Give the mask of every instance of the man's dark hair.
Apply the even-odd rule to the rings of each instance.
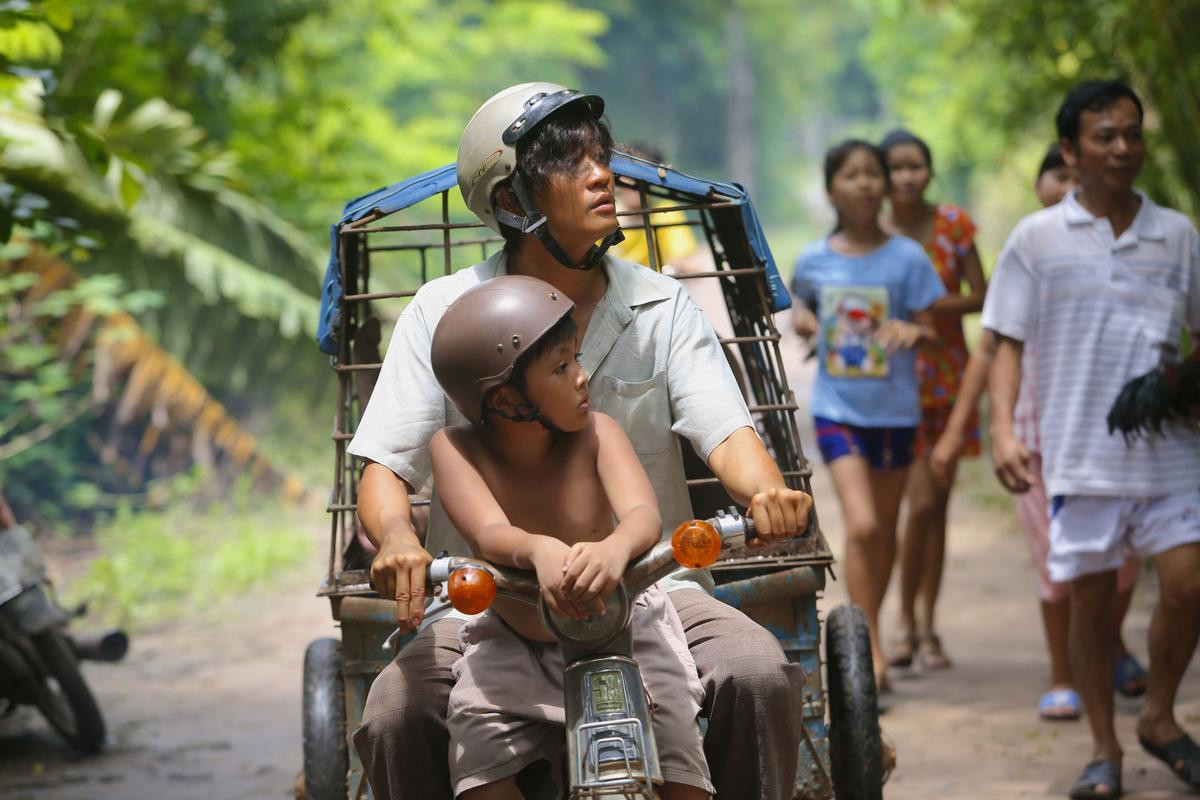
[[[1119,80],[1091,80],[1076,85],[1069,91],[1057,112],[1055,119],[1058,137],[1077,145],[1079,140],[1082,113],[1086,111],[1099,112],[1109,108],[1124,98],[1131,100],[1137,109],[1140,121],[1144,116],[1143,106],[1140,99],[1130,86]]]
[[[523,174],[530,192],[540,192],[546,188],[552,176],[576,172],[586,153],[605,165],[610,162],[613,149],[612,133],[604,120],[595,118],[583,104],[576,103],[553,114],[516,144],[517,169]],[[520,240],[520,233],[506,225],[501,225],[501,232],[505,239],[506,249],[511,253]]]
[[[578,328],[572,316],[566,315],[548,331],[529,349],[520,355],[514,365],[510,381],[523,391],[527,392],[528,386],[526,377],[529,367],[544,354],[556,348],[563,343],[574,341],[578,335]]]
[[[926,142],[915,134],[903,128],[897,128],[888,133],[880,143],[879,148],[885,156],[895,147],[906,144],[915,145],[921,152],[925,159],[927,165],[931,172],[933,167],[931,151]]]
[[[1060,147],[1059,143],[1056,142],[1049,147],[1039,167],[1037,174],[1037,179],[1040,179],[1043,174],[1052,170],[1067,166]]]

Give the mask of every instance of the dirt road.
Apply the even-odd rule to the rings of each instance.
[[[0,797],[42,800],[105,800],[286,798],[300,765],[299,694],[303,649],[312,638],[334,633],[326,603],[312,596],[322,565],[315,545],[311,572],[290,577],[274,590],[272,601],[256,600],[137,636],[125,664],[87,666],[87,674],[105,710],[112,735],[105,754],[85,761],[72,758],[35,715],[22,713],[0,722]],[[961,492],[952,509],[949,560],[939,626],[955,668],[936,675],[897,676],[895,692],[887,698],[883,726],[898,745],[899,766],[885,792],[893,800],[937,798],[1062,798],[1088,753],[1085,723],[1040,723],[1034,711],[1047,676],[1032,572],[1009,505],[986,505],[971,499],[980,493]],[[1181,784],[1138,749],[1132,732],[1138,702],[1123,701],[1118,704],[1119,725],[1128,750],[1125,777],[1130,800],[1187,797]],[[1154,582],[1149,572],[1142,578],[1126,630],[1131,647],[1142,657]],[[826,473],[818,466],[814,489],[825,530],[841,553],[839,514]],[[1180,710],[1193,732],[1200,733],[1200,663],[1194,662],[1185,682]],[[796,369],[792,383],[804,398],[812,362]],[[833,583],[823,603],[825,610],[843,601],[844,583]],[[789,364],[801,364],[795,342],[788,338]],[[894,606],[885,619],[895,621]]]

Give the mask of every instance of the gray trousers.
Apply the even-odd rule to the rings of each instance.
[[[743,614],[699,590],[679,589],[668,594],[679,616],[705,692],[703,715],[709,720],[703,746],[718,798],[792,800],[801,743],[803,670],[798,664],[789,664],[775,637]],[[459,620],[441,620],[421,632],[374,680],[365,704],[362,724],[352,737],[376,800],[451,800],[446,716],[449,694],[454,681],[450,668],[460,656],[458,637]]]

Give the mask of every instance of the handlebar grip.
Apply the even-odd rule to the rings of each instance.
[[[744,539],[747,544],[757,538],[756,525],[751,517],[743,515],[745,533],[744,534]]]

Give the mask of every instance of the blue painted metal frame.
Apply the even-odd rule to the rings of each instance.
[[[320,350],[331,355],[336,354],[335,334],[342,290],[338,260],[338,232],[342,225],[351,224],[369,217],[385,216],[416,204],[457,185],[456,165],[450,164],[358,197],[346,203],[342,217],[330,229],[330,255],[323,281],[317,340]],[[754,257],[765,269],[767,286],[773,309],[776,313],[791,306],[790,294],[779,273],[753,205],[744,188],[738,184],[713,181],[692,176],[619,153],[614,153],[611,165],[615,174],[671,189],[701,196],[717,194],[741,206],[743,223]]]

